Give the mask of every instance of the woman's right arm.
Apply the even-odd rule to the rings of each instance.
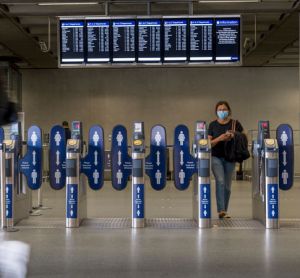
[[[230,138],[230,134],[226,133],[221,134],[218,138],[217,136],[215,139],[212,139],[212,136],[209,135],[208,138],[211,142],[211,147],[213,147],[219,143],[219,142],[228,140]]]

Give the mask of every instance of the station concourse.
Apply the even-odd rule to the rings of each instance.
[[[298,1],[206,0],[157,0],[72,1],[34,0],[10,1],[0,2],[0,277],[10,278],[33,277],[230,277],[300,277],[300,175],[299,18]]]

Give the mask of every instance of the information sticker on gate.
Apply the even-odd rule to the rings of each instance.
[[[49,154],[49,176],[50,186],[54,189],[59,190],[65,187],[66,181],[66,140],[65,131],[63,127],[59,125],[54,125],[50,131]]]
[[[1,126],[0,128],[0,142],[2,145],[4,138],[4,130]]]
[[[175,128],[174,137],[174,156],[173,154],[174,160],[173,159],[174,167],[174,180],[176,188],[180,190],[184,190],[188,188],[192,176],[196,171],[196,161],[194,157],[190,153],[189,136],[189,132],[188,128],[184,125],[179,125]]]
[[[279,185],[280,189],[285,190],[289,190],[293,186],[294,168],[294,148],[293,131],[292,127],[288,124],[282,124],[278,126],[276,132],[276,136],[278,144],[279,152]]]
[[[164,127],[160,125],[156,125],[151,129],[150,148],[150,153],[146,160],[146,174],[149,176],[151,185],[155,190],[161,190],[165,187],[166,183],[167,169],[167,158],[166,135],[166,131]]]
[[[121,125],[117,125],[112,132],[112,137],[111,158],[111,162],[112,184],[114,188],[118,190],[122,190],[126,188],[128,181],[130,175],[132,170],[132,159],[128,154],[127,135],[127,131],[125,127]]]
[[[85,158],[81,162],[81,172],[87,176],[89,182],[89,186],[94,190],[98,190],[102,188],[104,181],[104,134],[102,126],[95,125],[90,128],[89,132],[88,149],[88,153]]]
[[[25,156],[21,160],[20,158],[19,164],[20,172],[26,176],[28,187],[33,190],[39,189],[42,184],[42,134],[41,129],[37,126],[32,126],[28,129],[27,148],[27,152]]]

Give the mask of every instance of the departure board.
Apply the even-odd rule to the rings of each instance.
[[[61,46],[60,53],[60,63],[70,63],[75,64],[80,63],[84,63],[85,58],[84,55],[84,20],[72,20],[68,21],[60,21],[60,42]]]
[[[168,62],[183,61],[187,61],[187,19],[165,19],[164,22],[164,61]]]
[[[113,62],[135,62],[136,58],[135,49],[135,36],[136,20],[127,20],[123,19],[121,20],[112,20],[112,42],[113,52],[112,50],[113,58]]]
[[[216,42],[215,40],[216,48],[216,54],[215,61],[224,61],[235,62],[240,60],[240,18],[218,18],[214,21],[216,21]]]
[[[190,19],[190,61],[213,61],[213,23],[214,23],[213,19]]]
[[[60,57],[58,63],[60,67],[69,67],[73,65],[79,67],[97,67],[118,66],[123,63],[131,66],[157,64],[161,65],[166,64],[167,66],[177,64],[194,66],[198,64],[222,65],[225,63],[229,65],[241,65],[242,60],[240,43],[241,37],[241,19],[239,15],[206,15],[204,16],[188,16],[184,17],[168,16],[140,17],[136,16],[130,17],[113,17],[93,16],[63,17],[59,18],[59,48],[58,53]]]
[[[110,25],[110,20],[90,20],[86,22],[87,34],[87,63],[104,63],[110,61],[110,43],[109,39]]]
[[[145,20],[138,20],[138,62],[160,62],[161,60],[161,20],[157,19],[149,19]]]

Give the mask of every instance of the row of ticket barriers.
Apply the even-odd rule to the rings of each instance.
[[[149,175],[151,187],[155,190],[161,190],[165,188],[167,179],[167,147],[173,147],[173,159],[174,181],[175,187],[179,190],[186,190],[193,179],[193,218],[197,223],[199,228],[210,228],[212,216],[211,209],[211,146],[207,134],[207,127],[205,121],[196,121],[194,139],[190,148],[189,129],[184,125],[179,125],[175,128],[173,145],[167,145],[166,131],[164,127],[158,124],[152,127],[150,137],[150,152],[146,157],[144,122],[134,122],[131,145],[128,144],[126,127],[119,125],[115,126],[112,132],[111,153],[111,180],[113,188],[120,190],[125,189],[131,177],[132,191],[132,228],[145,228],[145,176]],[[101,126],[95,125],[90,128],[88,138],[88,147],[86,151],[83,145],[82,123],[74,120],[71,127],[71,139],[66,140],[65,130],[62,126],[56,125],[51,129],[49,139],[49,182],[52,189],[59,190],[66,188],[66,228],[79,227],[82,220],[87,217],[87,183],[92,190],[99,190],[104,184],[104,133]],[[280,124],[276,131],[276,138],[271,138],[269,121],[259,121],[257,139],[252,142],[252,184],[253,218],[263,223],[266,228],[279,229],[279,189],[288,190],[292,188],[294,172],[294,156],[293,129],[287,124]],[[29,190],[40,190],[43,183],[43,149],[42,130],[37,126],[32,126],[28,129],[26,149],[22,146],[21,130],[20,123],[16,123],[9,138],[5,138],[4,130],[0,127],[0,170],[1,200],[1,229],[10,229],[21,220],[29,216],[28,201],[21,193],[25,190],[20,186],[25,180]]]

